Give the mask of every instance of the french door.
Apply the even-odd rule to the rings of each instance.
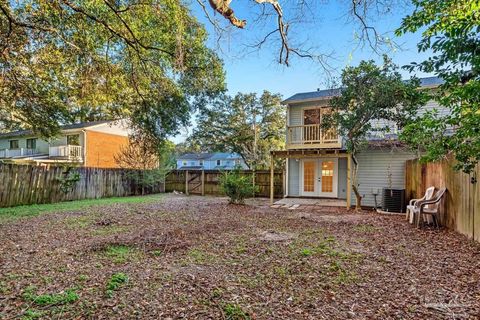
[[[338,158],[323,158],[321,159],[303,159],[301,163],[301,174],[300,193],[302,196],[327,197],[335,198],[338,194]]]

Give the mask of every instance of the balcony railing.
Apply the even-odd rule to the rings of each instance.
[[[4,149],[0,150],[0,158],[11,158],[28,156],[37,154],[39,152],[35,149],[23,148],[20,148],[16,149]]]
[[[287,148],[290,149],[324,148],[341,148],[341,141],[336,129],[330,129],[326,130],[322,128],[320,124],[315,124],[311,125],[307,125],[287,126]]]
[[[80,146],[68,145],[64,145],[62,146],[53,146],[49,147],[49,157],[69,160],[76,161],[82,161],[83,157],[83,148]]]

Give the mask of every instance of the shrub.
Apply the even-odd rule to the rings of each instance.
[[[258,188],[252,184],[251,178],[241,174],[239,168],[234,170],[224,172],[220,179],[220,183],[221,189],[225,195],[227,195],[230,199],[230,203],[243,204],[245,199],[254,195],[254,193],[258,191]]]

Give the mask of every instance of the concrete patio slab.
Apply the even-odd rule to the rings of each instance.
[[[324,206],[335,207],[346,207],[346,200],[338,199],[332,199],[310,198],[285,198],[275,202],[271,207],[274,208],[280,208],[278,207],[286,208],[292,210],[298,209],[306,207]]]

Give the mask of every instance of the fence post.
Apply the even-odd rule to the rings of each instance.
[[[202,168],[201,177],[201,193],[203,197],[205,194],[205,172]]]
[[[188,191],[189,187],[188,189],[189,180],[188,182],[189,178],[189,174],[188,170],[186,170],[185,175],[185,194],[188,195],[189,195],[189,189]]]
[[[275,155],[271,154],[270,172],[270,204],[273,205],[274,199],[274,156]]]

